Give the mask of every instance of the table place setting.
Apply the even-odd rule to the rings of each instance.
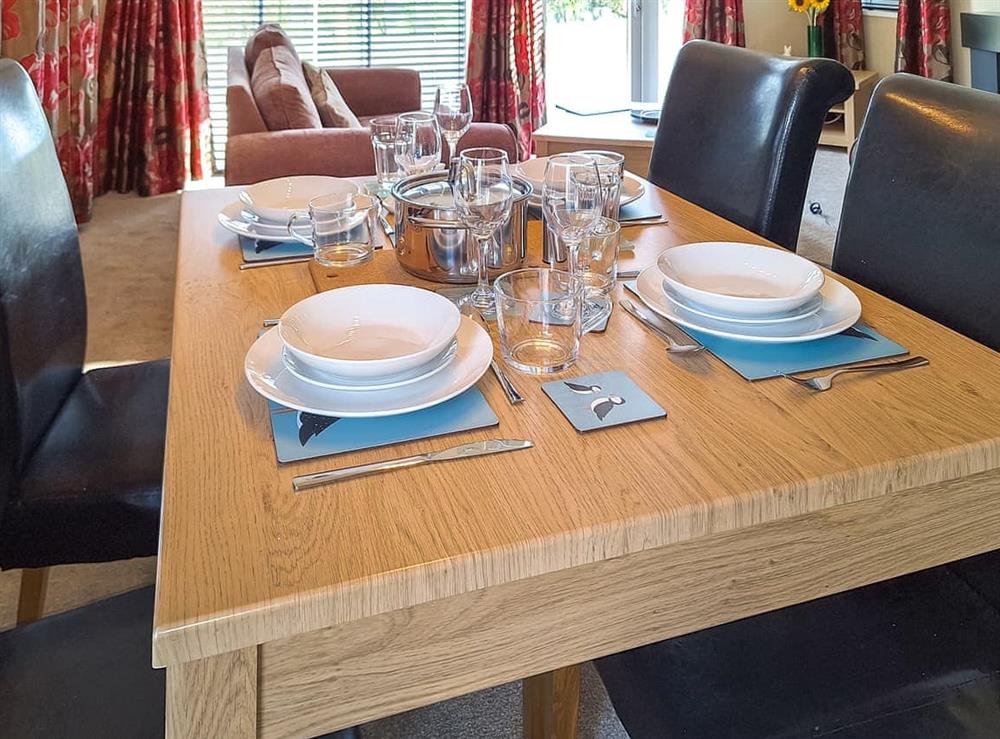
[[[861,321],[861,303],[849,287],[807,260],[792,253],[758,245],[729,242],[703,242],[674,247],[661,253],[656,263],[642,270],[636,279],[623,285],[640,299],[642,308],[625,297],[619,303],[625,310],[668,342],[668,352],[676,354],[692,353],[705,348],[749,381],[783,376],[817,392],[831,388],[825,377],[814,383],[795,374],[907,354],[908,350]],[[851,372],[899,370],[926,364],[928,360],[918,357],[902,362],[849,368]]]

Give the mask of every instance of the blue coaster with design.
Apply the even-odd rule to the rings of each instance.
[[[576,429],[582,432],[666,416],[667,412],[635,384],[625,372],[611,371],[564,380],[555,380],[542,385],[543,390]]]
[[[308,257],[313,255],[313,248],[297,241],[281,242],[263,241],[242,236],[238,238],[244,262],[258,262],[297,257]]]
[[[746,379],[750,381],[797,373],[830,368],[836,366],[908,354],[907,349],[882,335],[863,322],[858,323],[836,335],[811,341],[782,344],[748,342],[715,336],[687,328],[681,329],[701,343],[712,353]],[[629,290],[638,296],[635,279],[622,284]]]
[[[499,420],[477,387],[473,387],[456,397],[433,407],[400,415],[370,418],[338,418],[300,412],[268,401],[270,417],[278,462],[284,463],[427,438],[497,425]]]

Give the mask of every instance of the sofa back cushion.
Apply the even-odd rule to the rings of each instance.
[[[254,67],[251,82],[253,93],[261,115],[269,130],[305,129],[322,127],[322,123],[312,98],[299,60],[293,51],[281,46],[277,46],[262,50]]]
[[[267,23],[261,25],[253,35],[248,40],[245,49],[245,59],[248,72],[252,72],[260,55],[264,50],[280,46],[289,49],[298,60],[298,56],[293,43],[278,24],[272,23]]]
[[[347,104],[336,85],[326,72],[304,61],[302,67],[313,99],[323,126],[329,128],[358,128],[362,127],[357,117]]]

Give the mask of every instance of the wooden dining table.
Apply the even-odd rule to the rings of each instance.
[[[902,373],[845,376],[827,393],[814,393],[782,378],[747,382],[710,353],[667,355],[663,341],[617,307],[604,333],[585,335],[579,365],[561,378],[622,369],[669,413],[667,418],[580,434],[541,391],[542,378],[510,372],[526,401],[511,407],[491,373],[477,383],[499,420],[499,427],[287,464],[277,463],[265,401],[244,378],[244,359],[263,322],[317,291],[360,282],[395,280],[437,288],[402,272],[391,249],[378,252],[367,266],[332,269],[303,262],[241,271],[237,238],[217,225],[216,213],[237,198],[237,188],[184,193],[181,212],[161,531],[153,635],[154,664],[166,669],[167,735],[174,737],[285,737],[318,735],[510,681],[523,680],[525,737],[574,736],[581,662],[929,567],[1000,547],[1000,355],[855,283],[866,323],[931,363]],[[622,269],[648,265],[663,248],[707,239],[767,243],[758,236],[651,185],[645,203],[667,216],[667,224],[623,230],[635,252],[623,258]],[[338,466],[366,463],[496,437],[531,439],[530,450],[411,468],[296,493],[291,477]],[[537,255],[540,233],[536,222],[529,233],[530,249]]]

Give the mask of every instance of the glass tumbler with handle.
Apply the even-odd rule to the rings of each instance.
[[[477,287],[470,297],[471,303],[478,309],[490,311],[494,308],[494,297],[488,281],[488,261],[489,247],[495,233],[510,217],[513,194],[513,185],[506,151],[494,148],[474,148],[465,150],[457,159],[452,160],[449,178],[459,218],[476,241],[478,248],[478,278]]]
[[[401,113],[397,118],[395,160],[408,176],[428,172],[437,167],[441,160],[441,138],[436,118],[433,114],[424,112]]]
[[[437,90],[434,111],[435,116],[442,135],[448,144],[450,156],[456,156],[456,149],[458,142],[471,126],[473,115],[471,94],[467,85],[462,83],[454,83],[440,86]]]
[[[542,189],[542,204],[545,223],[567,245],[568,257],[568,269],[571,274],[577,271],[577,256],[581,242],[602,215],[603,191],[597,165],[593,157],[576,154],[561,154],[550,157],[546,165]]]

